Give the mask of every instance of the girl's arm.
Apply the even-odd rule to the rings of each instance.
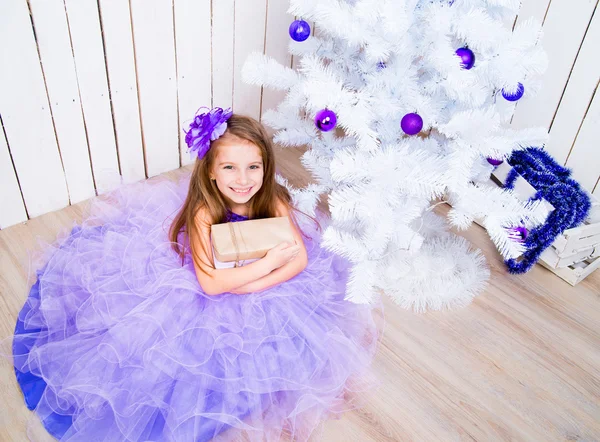
[[[240,294],[244,294],[262,291],[269,288],[286,281],[292,278],[304,270],[308,262],[307,252],[301,234],[293,221],[292,223],[293,233],[296,244],[300,245],[300,250],[297,256],[292,260],[286,264],[278,268],[267,275],[257,279],[233,290],[233,293]],[[289,211],[284,204],[279,204],[277,216],[289,216]],[[266,258],[264,258],[249,265],[251,265],[262,261]]]
[[[295,253],[300,253],[299,247],[292,246],[287,248],[279,246],[273,250],[264,258],[245,266],[236,268],[216,269],[207,264],[213,262],[212,246],[210,236],[210,226],[206,221],[206,215],[201,209],[196,216],[196,224],[200,232],[199,243],[194,248],[199,257],[199,261],[193,260],[196,276],[204,292],[208,295],[216,295],[227,292],[231,292],[245,285],[270,274],[275,269],[281,266],[283,262],[287,262]]]

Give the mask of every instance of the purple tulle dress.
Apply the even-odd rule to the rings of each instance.
[[[122,187],[94,206],[85,220],[56,242],[48,252],[45,266],[36,272],[37,279],[17,320],[13,348],[15,371],[29,409],[34,409],[49,432],[60,441],[159,441],[256,440],[307,440],[323,420],[355,407],[365,387],[373,386],[369,368],[377,345],[378,329],[372,315],[373,306],[357,305],[343,300],[348,264],[319,247],[317,232],[308,224],[304,225],[309,261],[307,268],[293,279],[257,294],[205,296],[199,284],[188,252],[183,264],[170,245],[167,233],[171,222],[186,197],[189,174],[178,181],[151,181]]]

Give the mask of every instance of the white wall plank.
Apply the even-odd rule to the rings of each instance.
[[[573,178],[579,182],[585,189],[592,192],[600,174],[600,157],[598,145],[598,141],[600,138],[600,94],[597,90],[580,130],[566,165],[573,169]]]
[[[65,8],[63,0],[29,0],[42,64],[57,138],[70,196],[71,204],[80,202],[96,195],[92,173],[80,98]]]
[[[279,0],[268,0],[267,7],[266,42],[265,49],[265,53],[278,61],[285,66],[291,66],[291,55],[288,51],[288,44],[290,40],[288,31],[290,23],[295,19],[293,15],[287,13],[288,2],[284,2]],[[263,88],[262,103],[262,110],[263,114],[267,110],[276,108],[279,103],[284,99],[287,92],[268,88]]]
[[[234,44],[234,6],[235,0],[213,0],[212,4],[213,8],[212,43],[212,74],[213,96],[213,106],[224,108],[233,107],[233,60],[234,56],[233,52]]]
[[[550,0],[523,0],[517,18],[517,25],[521,21],[531,18],[535,18],[539,23],[543,23]]]
[[[97,0],[65,0],[79,88],[85,121],[95,184],[98,193],[103,193],[116,187],[120,181],[119,169],[117,157],[116,144],[108,87],[104,54],[99,18]]]
[[[593,11],[598,0],[580,0],[572,2],[563,0],[551,1],[544,25],[544,37],[542,43],[548,54],[549,62],[548,69],[542,80],[540,92],[534,97],[527,97],[527,90],[523,99],[518,102],[512,123],[517,128],[539,126],[549,128],[556,111],[566,83]]]
[[[122,178],[124,183],[129,183],[144,179],[145,175],[144,155],[143,151],[134,54],[129,3],[121,0],[100,0],[100,9],[104,39],[106,60],[110,87],[114,122],[117,141],[118,155]]]
[[[250,53],[255,52],[264,53],[265,39],[266,7],[266,0],[242,0],[235,3],[235,25],[234,64],[233,105],[236,112],[250,116],[256,119],[260,119],[260,112],[261,88],[254,85],[249,85],[243,82],[241,73],[243,65]],[[280,37],[285,38],[285,34]]]
[[[179,107],[179,120],[180,146],[182,165],[191,164],[193,160],[187,150],[183,128],[191,121],[199,107],[211,107],[211,88],[211,0],[175,0],[175,19],[178,99]]]
[[[299,68],[300,56],[293,56],[292,54],[291,61],[291,68],[295,70],[298,70]]]
[[[131,0],[131,8],[141,112],[141,117],[148,177],[178,168],[180,163],[179,154],[176,77],[173,19],[173,11],[171,1],[159,0]]]
[[[10,156],[9,149],[2,129],[0,126],[0,229],[28,220],[23,200],[21,195],[17,178]]]
[[[600,13],[595,13],[578,56],[552,127],[546,149],[559,163],[564,164],[568,156],[598,83],[600,76],[600,59],[596,56],[600,45]]]
[[[26,0],[0,1],[0,75],[0,111],[14,163],[29,216],[35,216],[65,207],[69,202],[66,183],[57,145],[42,73]]]

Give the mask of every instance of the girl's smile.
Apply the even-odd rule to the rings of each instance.
[[[233,191],[240,195],[244,196],[249,194],[253,187],[248,187],[250,188],[243,189],[239,189],[231,188]]]

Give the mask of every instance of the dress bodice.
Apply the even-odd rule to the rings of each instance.
[[[227,216],[227,222],[236,222],[245,221],[249,219],[248,217],[241,215],[235,213],[229,210],[227,212],[226,218]]]

